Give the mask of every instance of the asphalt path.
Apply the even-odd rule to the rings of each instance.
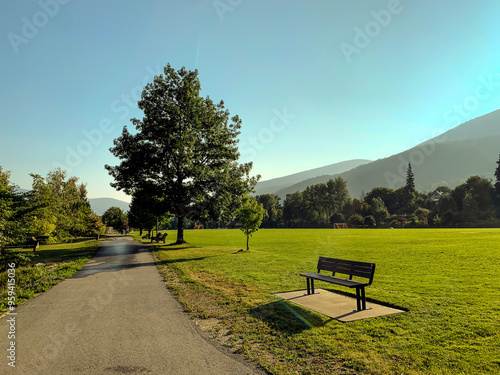
[[[164,374],[171,375],[215,374],[254,374],[262,372],[201,335],[172,294],[167,290],[155,265],[151,252],[143,245],[126,236],[118,236],[109,241],[101,241],[102,248],[83,268],[72,277],[17,308],[14,315],[8,315],[0,320],[0,348],[4,354],[1,358],[0,374],[108,374]],[[11,340],[7,337],[14,327],[15,368],[9,365],[12,361],[6,357],[12,353]]]

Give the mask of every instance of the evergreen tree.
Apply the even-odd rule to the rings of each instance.
[[[405,189],[409,192],[415,192],[415,186],[414,175],[412,170],[411,163],[408,164],[408,165],[406,181]]]

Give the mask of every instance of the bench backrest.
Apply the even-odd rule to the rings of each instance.
[[[368,286],[372,283],[375,270],[375,264],[371,263],[352,261],[340,259],[324,257],[320,257],[318,263],[318,274],[321,270],[333,272],[333,277],[337,273],[348,275],[350,280],[354,276],[361,277],[369,279]]]

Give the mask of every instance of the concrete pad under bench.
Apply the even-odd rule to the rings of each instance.
[[[385,306],[372,302],[367,302],[367,310],[356,311],[356,296],[352,297],[332,292],[322,289],[316,289],[314,294],[307,295],[307,290],[294,291],[275,294],[276,296],[289,301],[306,308],[343,322],[349,322],[364,319],[394,314],[405,312],[404,310],[397,309]]]

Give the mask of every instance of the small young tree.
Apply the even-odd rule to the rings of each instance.
[[[262,204],[258,203],[255,199],[248,196],[244,196],[241,208],[237,211],[236,220],[241,224],[241,229],[247,238],[247,246],[246,250],[249,250],[249,238],[254,232],[258,231],[263,219],[266,212]]]
[[[99,236],[104,235],[106,231],[106,228],[102,221],[101,217],[97,215],[93,214],[91,214],[87,219],[87,234],[94,236],[99,240]]]

